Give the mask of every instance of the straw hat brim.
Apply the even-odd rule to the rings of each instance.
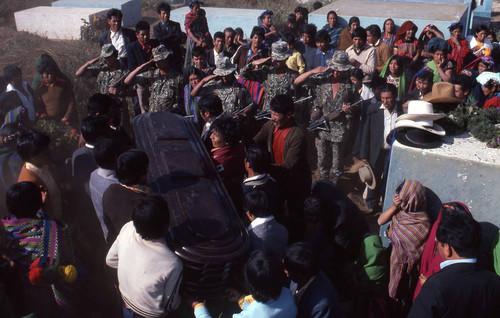
[[[220,76],[225,76],[230,74],[236,71],[237,67],[235,66],[228,69],[215,69],[213,73],[214,74]]]
[[[370,165],[365,163],[360,169],[359,167],[358,173],[361,181],[365,184],[367,188],[371,190],[375,189],[376,185],[376,179],[372,169]],[[371,177],[371,183],[369,184],[364,176],[365,174],[369,174]]]
[[[436,123],[433,123],[433,127],[428,127],[420,125],[416,122],[412,120],[401,120],[396,122],[395,127],[398,130],[404,128],[414,128],[424,130],[436,135],[443,136],[446,134],[445,130],[441,126]]]
[[[461,100],[455,97],[447,96],[434,96],[433,97],[432,92],[431,92],[427,94],[421,99],[424,101],[432,103],[454,103],[458,104],[461,103]]]
[[[443,113],[435,113],[431,114],[404,114],[400,116],[396,119],[396,122],[403,120],[411,120],[415,121],[424,120],[432,120],[432,121],[440,119],[445,117],[447,116]]]

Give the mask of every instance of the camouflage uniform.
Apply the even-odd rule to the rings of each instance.
[[[280,94],[285,94],[293,98],[293,83],[299,74],[299,73],[288,68],[283,76],[278,76],[275,69],[266,65],[258,69],[255,69],[251,62],[242,68],[239,75],[244,79],[252,81],[256,81],[262,83],[264,90],[264,97],[262,109],[266,110],[270,109],[270,103],[273,97]]]
[[[318,167],[322,178],[327,178],[329,175],[336,180],[342,173],[342,159],[343,157],[342,148],[348,136],[348,126],[350,118],[343,113],[338,118],[328,122],[330,128],[330,132],[324,131],[320,131],[316,139],[316,144],[318,160]],[[342,110],[342,105],[357,102],[360,98],[355,86],[349,83],[341,83],[335,97],[333,97],[330,77],[331,75],[318,74],[310,77],[307,81],[306,85],[314,88],[316,98],[315,104],[322,116],[326,116],[334,112]]]
[[[90,72],[91,76],[97,77],[97,88],[99,93],[109,95],[108,89],[114,86],[117,90],[117,94],[112,96],[119,97],[121,104],[121,124],[127,132],[131,132],[130,119],[134,117],[135,114],[132,107],[132,113],[125,96],[130,96],[133,94],[124,83],[124,75],[130,72],[125,68],[118,68],[112,71],[110,69],[106,64],[99,64],[101,65],[91,66],[87,68],[87,72]],[[121,79],[120,83],[115,83]]]
[[[180,74],[176,71],[171,69],[166,76],[162,76],[159,69],[155,69],[139,74],[137,77],[137,81],[142,85],[150,86],[150,95],[148,112],[167,111],[168,109],[182,107],[183,103],[183,88]]]
[[[223,85],[221,80],[211,80],[201,89],[200,96],[211,94],[215,94],[221,99],[222,103],[223,111],[229,114],[241,109],[245,107],[254,102],[254,101],[250,93],[246,87],[234,81],[231,86],[227,86]]]

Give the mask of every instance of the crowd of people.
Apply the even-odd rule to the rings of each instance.
[[[170,5],[162,2],[156,7],[160,21],[152,27],[143,19],[131,30],[122,27],[123,12],[113,8],[106,13],[109,29],[99,37],[101,53],[75,70],[75,77],[95,77],[98,90],[89,98],[85,114],[77,114],[72,83],[47,53],[37,59],[37,73],[31,86],[23,80],[21,68],[13,64],[4,68],[0,108],[4,120],[0,130],[1,185],[0,260],[0,312],[2,317],[118,317],[178,317],[186,314],[204,318],[221,314],[236,317],[495,317],[500,310],[500,242],[484,244],[481,227],[467,206],[459,202],[444,203],[437,218],[429,212],[424,184],[406,178],[397,189],[389,208],[382,211],[391,145],[396,140],[406,145],[422,148],[436,146],[447,131],[439,124],[452,109],[469,107],[500,109],[500,75],[495,71],[500,53],[494,32],[482,25],[464,39],[464,26],[457,22],[449,26],[450,38],[432,24],[425,27],[417,38],[418,27],[410,20],[397,27],[392,19],[365,27],[358,17],[350,17],[347,27],[342,26],[335,11],[329,11],[323,28],[307,22],[309,11],[300,5],[289,16],[283,29],[273,24],[273,12],[267,9],[258,17],[261,22],[246,39],[241,28],[211,31],[200,0],[191,0],[183,26],[170,19]],[[163,196],[152,193],[148,183],[149,157],[135,146],[132,118],[147,112],[171,112],[184,117],[197,129],[242,223],[247,227],[249,251],[227,278],[227,289],[212,298],[237,300],[242,313],[234,313],[229,305],[215,312],[211,301],[183,291],[183,263],[168,243],[169,207]],[[338,186],[343,175],[356,167],[366,186],[363,196],[367,207],[362,211]],[[67,154],[49,135],[51,126],[39,126],[41,121],[69,127],[65,137],[80,132],[77,149]],[[384,248],[380,235],[371,231],[364,214],[378,215],[378,225],[389,223],[386,235],[392,244]]]

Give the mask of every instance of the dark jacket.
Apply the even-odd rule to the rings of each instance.
[[[131,43],[137,40],[137,37],[135,31],[125,28],[121,28],[125,42],[125,47],[126,47]],[[111,43],[111,39],[110,36],[111,32],[108,28],[108,30],[104,32],[99,36],[98,40],[101,47],[105,44]]]
[[[168,21],[165,25],[161,21],[153,27],[153,38],[168,47],[172,49],[180,46],[182,37],[182,33],[181,28],[179,23],[172,21]]]
[[[270,173],[281,185],[285,192],[302,192],[305,188],[309,188],[311,183],[311,174],[306,156],[307,150],[307,141],[304,133],[300,127],[294,124],[285,138],[283,153],[284,161],[280,164],[273,163],[270,169]],[[274,163],[273,152],[273,136],[275,127],[272,121],[268,121],[254,138],[254,142],[266,148],[271,153],[272,159]]]
[[[240,46],[233,57],[234,64],[238,65],[236,66],[238,71],[246,65],[246,64],[250,62],[247,60],[247,56],[250,49],[250,43],[245,45]],[[255,57],[251,60],[268,57],[269,55],[269,50],[267,49],[263,46],[261,46],[260,53]]]
[[[310,283],[302,293],[296,294],[298,287],[296,283],[292,281],[289,288],[296,298],[296,304],[298,308],[298,313],[297,317],[302,318],[342,318],[344,315],[339,303],[336,291],[327,276],[320,270]]]
[[[134,41],[128,45],[126,49],[127,51],[128,69],[131,71],[150,60],[152,57],[152,52],[150,56],[143,50],[141,45],[138,41]],[[159,45],[159,42],[155,40],[150,40],[149,44],[153,48]]]
[[[477,264],[461,263],[448,265],[430,277],[423,286],[418,296],[414,302],[408,317],[451,317],[455,318],[466,317],[498,317],[500,312],[500,277],[494,273],[481,269]]]
[[[251,251],[260,250],[266,249],[272,251],[277,258],[281,260],[281,258],[286,247],[288,242],[288,232],[286,228],[282,225],[278,223],[274,218],[272,220],[256,226],[249,230],[248,233],[249,234],[251,247],[250,248]]]
[[[112,244],[124,224],[132,220],[132,215],[135,205],[135,201],[139,198],[144,196],[145,194],[128,189],[118,183],[109,186],[103,195],[102,203],[103,205],[103,218],[105,223],[109,230],[107,239],[106,240],[108,244]]]
[[[368,159],[369,162],[373,169],[376,169],[380,154],[383,147],[384,121],[384,110],[380,108],[382,103],[378,102],[370,105],[367,110],[365,119],[362,123],[359,133],[360,133],[360,145],[358,158],[363,159]],[[402,114],[401,106],[399,105],[397,107],[398,116]]]

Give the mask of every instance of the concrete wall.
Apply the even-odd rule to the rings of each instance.
[[[395,189],[406,179],[415,179],[422,183],[428,190],[429,211],[432,219],[436,218],[442,203],[453,201],[460,201],[467,205],[475,219],[486,224],[491,228],[500,227],[500,209],[498,204],[500,196],[500,149],[487,148],[485,144],[465,134],[460,136],[450,137],[444,137],[445,142],[440,148],[427,150],[407,147],[397,142],[393,145],[387,183],[387,189],[384,202],[384,210],[392,206],[392,197],[395,193]],[[387,225],[380,229],[384,231]]]
[[[328,12],[332,10],[336,11],[340,21],[346,26],[350,17],[355,16],[359,17],[361,22],[361,26],[366,27],[372,24],[377,24],[382,28],[383,23],[388,17],[392,18],[399,27],[404,21],[409,20],[413,21],[419,28],[418,36],[425,26],[429,24],[434,24],[443,32],[446,38],[449,36],[447,28],[453,22],[460,22],[466,25],[468,5],[453,5],[418,3],[375,1],[363,1],[337,0],[331,4],[323,7],[313,12],[309,16],[309,22],[315,24],[320,28],[326,24],[326,16]]]
[[[55,7],[41,6],[17,12],[14,13],[17,31],[25,31],[52,39],[79,40],[81,37],[81,27],[84,25],[82,19],[86,21],[93,21],[93,15],[103,15],[107,12],[101,8],[83,8],[61,7]]]
[[[250,35],[251,31],[254,26],[259,25],[260,20],[258,19],[259,15],[265,10],[257,9],[243,9],[227,8],[205,7],[201,7],[206,11],[206,15],[210,31],[212,35],[218,31],[222,31],[228,27],[236,28],[239,27],[244,31],[244,36],[248,38]],[[189,7],[182,7],[178,9],[172,10],[170,18],[173,21],[179,22],[184,30],[183,24],[184,24],[185,15],[190,11]]]
[[[113,8],[120,9],[123,13],[123,19],[122,23],[124,27],[132,27],[141,20],[141,0],[59,0],[52,3],[52,7],[64,7],[87,8],[96,8],[109,9]]]

